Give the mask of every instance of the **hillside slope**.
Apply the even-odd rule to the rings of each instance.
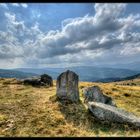
[[[139,94],[140,90],[140,86],[128,86],[118,85],[115,83],[102,83],[80,82],[79,84],[80,94],[80,98],[81,102],[76,104],[75,103],[71,104],[65,104],[57,100],[55,95],[56,93],[56,84],[54,80],[54,86],[49,88],[41,87],[43,88],[37,88],[29,86],[25,86],[17,83],[16,79],[0,79],[0,136],[8,136],[12,137],[16,136],[45,137],[51,136],[52,137],[67,136],[71,137],[75,136],[79,137],[80,136],[94,136],[98,137],[103,136],[140,136],[140,130],[134,130],[126,125],[112,124],[106,124],[102,122],[98,122],[88,111],[86,106],[83,102],[83,98],[82,89],[92,85],[96,85],[100,86],[104,93],[112,97],[115,101],[118,107],[122,108],[126,110],[134,113],[135,115],[140,116],[140,104],[138,104],[140,95]],[[126,97],[126,93],[130,95]]]
[[[125,80],[129,80],[138,79],[136,78],[140,79],[140,73],[138,74],[124,78],[121,79]]]
[[[131,79],[132,81],[138,79],[140,79],[140,73],[138,74],[127,77],[121,78],[110,78],[100,79],[95,82],[112,82],[125,81],[129,80],[129,83]]]
[[[34,76],[38,76],[38,74],[32,73],[27,73],[13,70],[1,69],[0,70],[0,77],[3,78],[19,78],[20,79]]]

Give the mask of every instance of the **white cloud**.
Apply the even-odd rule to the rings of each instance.
[[[120,22],[117,19],[120,14],[124,9],[125,8],[125,4],[120,4],[113,6],[109,4],[97,4],[95,5],[95,9],[96,13],[95,16],[86,16],[82,18],[78,18],[65,20],[62,24],[62,31],[52,32],[56,34],[51,35],[52,31],[45,36],[47,37],[41,38],[43,39],[39,41],[43,44],[42,45],[38,51],[37,49],[37,57],[39,57],[43,58],[58,55],[64,55],[68,53],[76,53],[83,50],[84,49],[91,50],[101,48],[101,47],[107,49],[105,48],[110,47],[106,45],[110,45],[112,47],[114,46],[113,42],[114,43],[120,42],[120,39],[111,39],[107,42],[101,43],[98,39],[104,37],[104,38],[111,34],[116,32],[119,30],[121,30],[124,25]],[[83,44],[83,42],[91,42],[92,44],[87,43],[87,45]],[[112,15],[112,7],[116,9],[114,11]],[[103,15],[102,19],[101,15]],[[78,43],[78,48],[77,46]]]
[[[17,3],[12,3],[12,6],[18,7],[21,6]]]
[[[10,30],[17,35],[17,34],[22,36],[24,34],[25,30],[26,26],[25,28],[24,21],[17,21],[16,18],[15,14],[12,14],[8,12],[6,12],[5,15],[7,18],[7,26],[8,30]]]
[[[128,57],[135,59],[134,55],[140,54],[140,32],[134,29],[140,26],[140,15],[129,15],[124,17],[123,14],[126,8],[126,4],[95,4],[95,16],[87,16],[71,19],[67,19],[62,22],[62,30],[50,30],[47,34],[40,30],[40,24],[37,22],[30,28],[25,25],[24,21],[17,21],[15,14],[5,13],[7,19],[7,23],[8,33],[0,31],[0,41],[3,41],[3,47],[0,47],[0,52],[2,59],[14,59],[20,58],[20,61],[22,61],[22,64],[29,65],[35,65],[33,66],[41,65],[43,66],[47,64],[54,65],[58,64],[62,65],[66,65],[69,63],[73,65],[76,64],[87,64],[95,62],[101,62],[99,63],[108,62],[113,63],[113,61],[126,61]],[[4,44],[4,43],[8,42],[10,44]],[[15,53],[17,49],[17,53]],[[31,13],[34,14],[35,12]]]
[[[27,8],[29,6],[25,3],[21,3],[21,6],[25,8]]]
[[[11,5],[16,7],[20,7],[20,6],[24,8],[27,8],[29,6],[25,3],[11,3]]]
[[[41,13],[39,9],[34,9],[36,10],[32,9],[31,12],[31,18],[34,19],[39,19],[41,17]]]
[[[0,6],[5,8],[8,9],[8,7],[6,3],[0,3]]]

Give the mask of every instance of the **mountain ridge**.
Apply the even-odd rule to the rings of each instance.
[[[61,73],[67,70],[71,70],[75,72],[79,75],[79,79],[80,81],[99,82],[97,81],[105,82],[109,82],[122,79],[122,78],[126,78],[132,76],[133,76],[140,73],[140,71],[135,71],[127,69],[125,69],[119,68],[121,69],[115,68],[100,67],[86,66],[72,66],[74,67],[58,68],[22,68],[8,69],[0,69],[0,77],[4,77],[4,76],[8,78],[8,77],[11,78],[13,77],[18,78],[24,78],[28,77],[37,76],[45,73],[51,76],[52,76],[52,78],[56,80],[60,73]],[[9,74],[6,72],[10,72]],[[5,71],[5,75],[4,72],[4,70]]]
[[[130,76],[132,76],[136,74],[140,73],[139,71],[135,71],[127,69],[125,69],[119,68],[121,69],[113,68],[100,67],[86,66],[72,66],[74,67],[57,68],[46,68],[48,67],[44,68],[19,68],[15,70],[26,72],[33,72],[37,74],[41,74],[46,73],[53,77],[53,79],[58,79],[56,78],[60,75],[59,74],[69,69],[70,70],[74,71],[75,72],[79,75],[79,79],[82,81],[95,81],[100,79],[111,78],[109,77],[116,78],[124,78]]]
[[[17,78],[21,79],[34,76],[38,76],[38,74],[32,73],[27,73],[20,71],[13,70],[7,69],[0,69],[0,77],[3,78]]]

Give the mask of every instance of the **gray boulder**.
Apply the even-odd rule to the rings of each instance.
[[[94,101],[99,102],[110,105],[115,106],[117,105],[113,102],[112,98],[105,95],[103,93],[99,87],[97,86],[91,86],[93,87],[89,87],[85,89],[84,90],[84,95],[85,99],[84,102]]]
[[[42,84],[40,78],[26,78],[28,79],[24,79],[23,81],[25,85],[39,86]]]
[[[103,121],[115,122],[123,124],[130,124],[132,125],[140,128],[140,118],[137,117],[131,113],[125,111],[116,107],[115,107],[105,104],[98,102],[88,102],[88,104],[87,104],[90,111],[92,112],[93,116],[94,116],[100,120]]]
[[[79,93],[78,82],[79,78],[77,74],[71,71],[67,70],[67,71],[60,74],[57,79],[57,84],[56,82],[57,89],[56,94],[58,98],[65,100],[69,100],[73,102],[75,102],[79,101]]]
[[[23,82],[25,85],[31,85],[36,87],[43,86],[49,86],[47,87],[53,86],[53,81],[51,77],[52,76],[46,75],[48,74],[44,74],[39,77],[35,77],[24,79]]]
[[[53,81],[52,77],[46,74],[42,74],[44,75],[41,75],[41,82],[46,84],[50,86],[53,86]]]

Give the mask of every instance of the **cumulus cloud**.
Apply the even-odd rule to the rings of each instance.
[[[5,17],[7,18],[7,32],[0,31],[0,41],[2,44],[0,48],[0,59],[8,59],[13,60],[19,58],[22,62],[22,63],[31,65],[60,64],[87,64],[95,62],[105,62],[121,61],[122,59],[126,61],[128,57],[135,59],[140,53],[140,32],[136,30],[140,25],[140,14],[124,16],[125,10],[127,6],[126,4],[101,4],[95,4],[95,15],[91,16],[87,15],[83,17],[73,18],[62,21],[62,26],[61,30],[52,30],[47,33],[39,29],[41,25],[37,22],[30,27],[30,28],[26,26],[24,21],[18,20],[16,19],[16,15],[8,12],[5,13]],[[27,8],[28,5],[22,4],[23,7]],[[15,6],[20,6],[16,4]]]
[[[17,3],[12,3],[12,6],[18,7],[21,6]]]
[[[6,57],[6,59],[18,57],[21,57],[23,53],[22,51],[24,51],[20,48],[19,47],[17,52],[17,47],[11,43],[8,44],[4,44],[0,45],[0,49],[1,47],[0,52],[0,59],[5,59]]]
[[[27,8],[29,6],[25,3],[21,3],[21,6],[25,8]]]
[[[11,31],[12,31],[13,34],[19,35],[23,35],[26,27],[25,28],[24,21],[17,21],[16,18],[15,14],[12,14],[8,12],[6,12],[5,15],[7,19],[7,29]]]
[[[12,3],[11,5],[16,7],[20,7],[20,6],[24,8],[27,8],[29,6],[25,3]]]
[[[53,35],[51,35],[52,31],[45,36],[40,42],[42,43],[42,47],[41,45],[39,50],[37,56],[43,58],[58,55],[64,55],[68,53],[76,53],[83,50],[92,50],[100,48],[104,48],[104,49],[112,47],[116,44],[122,41],[120,40],[122,39],[117,39],[112,37],[112,39],[109,36],[117,34],[116,32],[118,32],[123,28],[124,24],[118,20],[119,15],[123,12],[126,6],[125,4],[114,4],[116,5],[108,4],[95,4],[95,10],[96,12],[94,16],[87,16],[80,18],[70,19],[63,21],[62,25],[62,29],[61,31],[53,32]],[[110,39],[101,42],[99,38],[110,38]],[[112,11],[112,9],[116,9]]]
[[[0,7],[4,7],[4,8],[8,9],[8,7],[6,3],[0,3]]]

